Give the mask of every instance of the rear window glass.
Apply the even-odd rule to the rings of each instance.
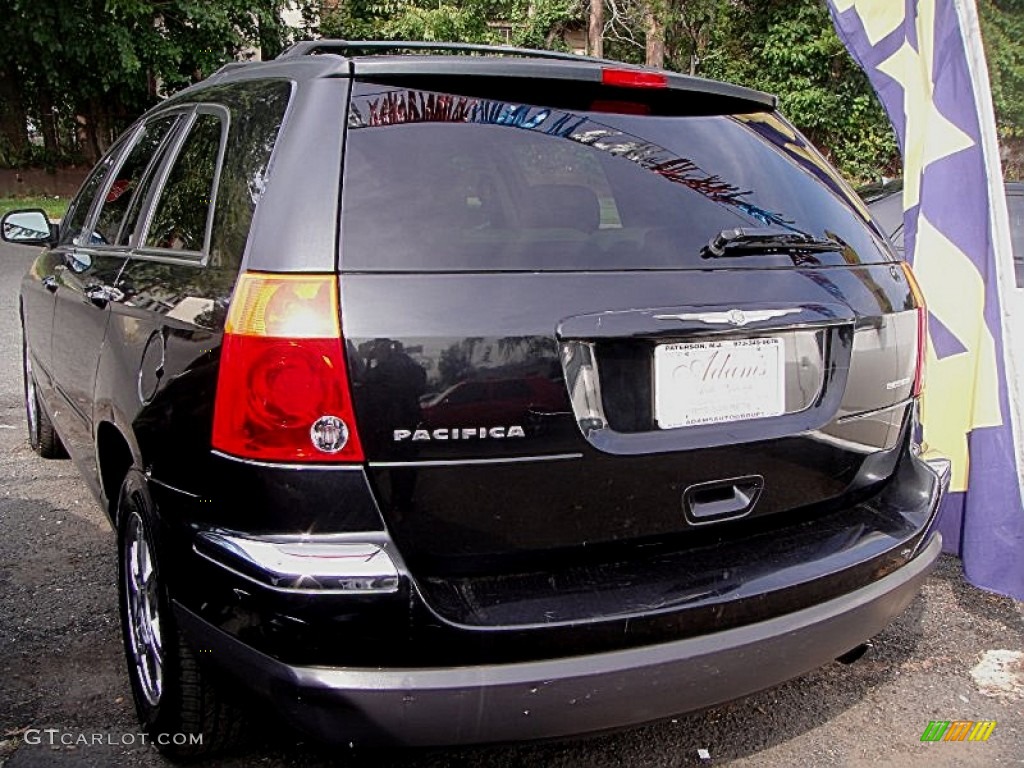
[[[772,225],[840,242],[845,248],[836,252],[742,256],[742,265],[823,265],[879,262],[891,258],[858,209],[859,200],[807,143],[776,115],[668,117],[566,111],[462,96],[392,88],[360,83],[350,109],[342,208],[342,262],[345,269],[367,271],[599,270],[705,268],[713,265],[700,257],[703,247],[723,229]]]

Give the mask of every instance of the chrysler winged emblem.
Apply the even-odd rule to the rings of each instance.
[[[800,308],[749,310],[733,309],[725,311],[654,315],[654,319],[659,320],[697,321],[709,324],[726,324],[741,327],[753,322],[758,322],[778,317],[800,313]]]

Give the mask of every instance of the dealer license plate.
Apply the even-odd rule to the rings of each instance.
[[[655,346],[654,367],[655,420],[662,429],[719,423],[775,416],[784,412],[785,388],[784,343],[781,337],[758,338],[663,344]]]

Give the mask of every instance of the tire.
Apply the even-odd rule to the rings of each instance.
[[[24,399],[30,447],[40,456],[47,459],[65,458],[67,453],[48,415],[39,400],[27,343],[23,340]]]
[[[129,679],[140,724],[158,750],[172,759],[187,760],[219,754],[238,744],[243,736],[245,721],[242,711],[219,690],[200,667],[196,655],[176,627],[159,565],[159,530],[144,476],[134,467],[123,481],[118,499],[118,581],[121,622]]]

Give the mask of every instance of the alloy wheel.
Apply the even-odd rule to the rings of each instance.
[[[39,429],[39,418],[38,403],[30,356],[26,347],[24,354],[25,396],[25,403],[30,437],[34,444],[38,441]]]
[[[164,659],[163,655],[158,586],[151,549],[148,542],[145,527],[139,514],[133,511],[126,523],[123,548],[127,631],[131,660],[135,667],[141,691],[149,704],[154,707],[159,704],[163,688]]]

